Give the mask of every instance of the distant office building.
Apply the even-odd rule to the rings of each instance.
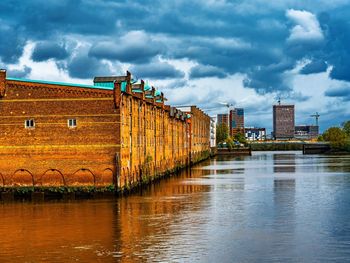
[[[295,128],[294,106],[295,105],[273,105],[273,135],[275,139],[289,139],[294,138]]]
[[[210,147],[216,147],[216,119],[215,117],[211,117],[210,120]]]
[[[311,125],[298,125],[296,126],[295,127],[295,138],[300,139],[313,139],[318,137],[319,133],[319,126]]]
[[[266,138],[266,129],[264,128],[246,127],[245,128],[245,138],[250,141],[263,140],[267,139]]]
[[[217,125],[225,124],[228,125],[228,114],[217,114]]]
[[[230,110],[230,135],[233,136],[239,133],[243,134],[244,136],[244,109],[242,108],[236,108],[232,110]]]

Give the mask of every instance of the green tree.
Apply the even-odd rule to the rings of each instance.
[[[347,135],[350,139],[350,121],[347,121],[342,124],[343,128],[343,130]]]
[[[234,140],[239,142],[240,143],[245,144],[246,142],[245,136],[241,133],[237,133],[234,137]]]
[[[331,127],[324,132],[323,136],[322,136],[324,140],[330,142],[333,147],[337,148],[341,148],[345,146],[346,144],[347,139],[347,135],[345,131],[342,129],[338,127]]]
[[[324,141],[324,139],[322,135],[319,135],[317,139],[317,141],[322,142]]]
[[[234,143],[232,139],[233,138],[228,137],[225,142],[226,142],[226,145],[229,150],[230,150],[234,147]]]
[[[228,137],[228,126],[225,124],[219,124],[221,125],[217,125],[216,130],[216,143],[218,144],[224,142],[225,142]]]

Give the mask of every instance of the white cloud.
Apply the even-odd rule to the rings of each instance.
[[[257,94],[256,90],[245,88],[242,83],[245,76],[241,74],[233,74],[221,79],[214,77],[199,79],[189,79],[188,74],[192,67],[198,65],[197,62],[187,59],[166,59],[161,57],[160,60],[172,65],[177,69],[185,72],[186,75],[184,79],[175,80],[179,85],[174,88],[174,80],[162,80],[151,79],[150,83],[164,92],[169,104],[174,105],[190,104],[199,105],[210,115],[213,116],[218,113],[225,113],[227,109],[217,102],[227,102],[234,103],[236,107],[243,107],[245,110],[245,118],[246,126],[257,126],[266,127],[269,132],[272,128],[272,106],[276,101],[276,94]],[[346,116],[350,116],[349,106],[349,102],[342,102],[339,98],[325,97],[325,91],[331,88],[337,88],[343,86],[343,82],[332,80],[329,77],[330,68],[325,72],[316,74],[304,75],[298,74],[300,68],[308,62],[307,58],[306,60],[299,61],[294,69],[287,72],[285,77],[293,88],[294,92],[290,98],[282,103],[291,103],[295,104],[296,110],[296,124],[313,124],[314,120],[310,115],[317,111],[321,114],[320,122],[322,131],[330,125],[336,125],[342,122]],[[92,80],[84,80],[71,78],[66,71],[58,68],[54,61],[38,62],[32,62],[31,56],[35,42],[28,42],[25,48],[25,51],[18,64],[9,66],[10,69],[21,69],[26,65],[33,69],[27,78],[91,84]],[[298,97],[303,96],[310,98],[304,101],[299,101]],[[122,64],[124,70],[128,69],[129,64]],[[341,113],[340,118],[334,117],[340,115],[336,113]],[[79,44],[80,49],[85,45]]]
[[[299,10],[290,9],[286,11],[286,16],[296,24],[291,30],[289,35],[288,41],[318,41],[323,40],[324,37],[318,21],[315,15],[307,11],[303,11]]]
[[[19,60],[18,64],[12,64],[7,67],[13,70],[19,69],[23,69],[26,65],[31,68],[31,72],[27,77],[28,79],[41,80],[55,81],[73,83],[92,84],[92,80],[85,80],[81,79],[71,78],[66,71],[58,68],[54,60],[50,60],[41,62],[34,62],[31,57],[35,44],[34,42],[28,41],[25,47],[24,46],[24,51],[22,56]]]

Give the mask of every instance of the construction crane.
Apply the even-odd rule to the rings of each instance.
[[[316,125],[316,126],[320,126],[318,124],[318,121],[320,116],[317,111],[316,113],[309,116],[314,117],[315,117]]]
[[[235,106],[231,103],[221,102],[218,103],[225,106],[229,109],[231,106]]]

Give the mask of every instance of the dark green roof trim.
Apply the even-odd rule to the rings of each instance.
[[[97,86],[82,84],[76,84],[60,82],[51,81],[37,80],[26,79],[16,78],[6,78],[6,80],[12,81],[27,82],[32,83],[47,84],[65,86],[78,87],[85,88],[102,89],[107,90],[111,90],[114,88],[102,86]]]

